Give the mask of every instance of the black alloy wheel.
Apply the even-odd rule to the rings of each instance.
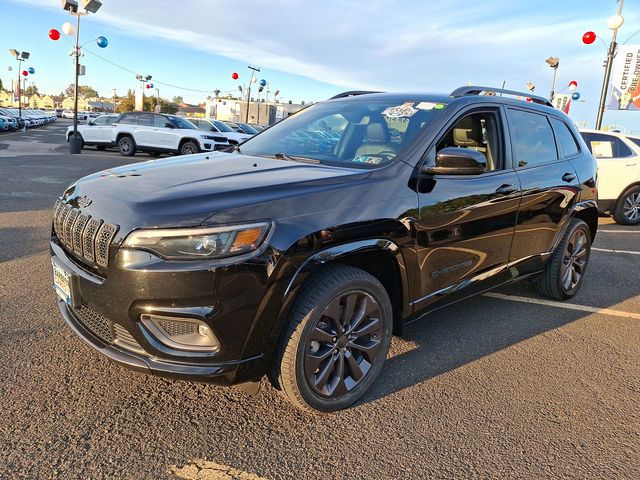
[[[588,258],[589,253],[587,249],[588,245],[587,233],[584,230],[578,229],[573,232],[566,246],[562,262],[561,275],[562,286],[566,292],[572,292],[580,283],[584,274]]]
[[[382,324],[380,307],[374,298],[362,291],[352,290],[338,295],[327,305],[309,335],[304,363],[305,374],[311,388],[321,396],[342,396],[354,390],[367,375],[381,350]]]
[[[390,299],[383,285],[374,277],[365,271],[345,265],[325,266],[309,278],[301,288],[291,311],[288,327],[285,333],[270,376],[272,382],[292,404],[303,410],[329,412],[346,408],[358,400],[370,387],[382,369],[390,345],[393,317]]]

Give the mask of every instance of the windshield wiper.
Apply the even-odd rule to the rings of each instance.
[[[314,164],[321,164],[320,160],[303,157],[291,156],[287,154],[280,152],[276,153],[273,154],[274,158],[284,160],[294,161],[298,162]]]

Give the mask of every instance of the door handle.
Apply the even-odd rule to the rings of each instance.
[[[575,174],[568,172],[567,172],[562,176],[562,180],[565,182],[569,183],[575,180],[576,176]]]
[[[627,163],[626,166],[635,166],[638,164],[636,163]]]
[[[519,189],[513,184],[504,184],[497,188],[495,192],[498,194],[504,195],[508,195],[513,193],[517,191]]]

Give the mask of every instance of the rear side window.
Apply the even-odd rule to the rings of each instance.
[[[640,147],[640,139],[638,138],[632,138],[628,137],[628,141],[629,140],[639,147]]]
[[[515,159],[515,165],[519,168],[534,166],[552,162],[558,159],[555,141],[552,129],[548,119],[545,115],[529,112],[521,110],[509,109],[508,113],[512,144],[514,149]]]
[[[563,122],[557,119],[552,118],[551,122],[556,135],[556,139],[560,149],[564,156],[565,157],[571,157],[579,153],[579,148],[574,136],[567,125]]]
[[[138,124],[144,126],[152,126],[153,124],[153,116],[148,114],[140,114],[138,120]]]
[[[623,158],[633,156],[633,153],[629,147],[621,140],[618,137],[611,135],[599,133],[583,132],[582,135],[590,151],[595,158]]]
[[[118,123],[123,124],[129,124],[133,125],[137,124],[137,120],[138,114],[125,114]]]
[[[171,123],[164,116],[160,115],[154,115],[153,118],[153,126],[155,127],[164,128],[166,125],[166,123]]]

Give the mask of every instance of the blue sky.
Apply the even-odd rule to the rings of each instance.
[[[522,90],[529,80],[537,85],[536,93],[547,97],[551,85],[552,71],[543,61],[549,56],[561,57],[558,83],[562,88],[571,80],[577,80],[584,103],[572,103],[572,119],[594,124],[606,50],[600,41],[586,47],[580,40],[586,30],[594,30],[607,44],[611,36],[604,23],[618,9],[616,0],[565,1],[527,0],[469,2],[465,0],[443,0],[439,2],[415,0],[322,1],[272,0],[268,2],[246,2],[210,0],[153,1],[149,0],[105,0],[99,13],[83,18],[80,41],[88,41],[102,34],[111,42],[104,51],[89,41],[83,62],[88,72],[82,81],[108,96],[115,87],[120,95],[137,86],[134,76],[88,53],[94,52],[137,73],[152,75],[162,97],[184,96],[186,101],[199,102],[208,94],[185,89],[237,91],[237,85],[249,79],[248,63],[263,68],[260,77],[269,80],[272,92],[279,88],[282,100],[321,100],[346,89],[368,89],[448,92],[468,82],[478,85],[500,86],[505,80],[507,88]],[[32,52],[28,65],[37,69],[32,79],[40,90],[57,94],[72,82],[73,69],[67,41],[51,42],[46,33],[72,19],[60,7],[60,0],[0,0],[3,33],[0,47],[0,78],[10,85],[9,65],[16,66],[7,49],[12,48]],[[640,28],[640,0],[626,0],[623,13],[626,21],[619,34],[622,41]],[[616,124],[640,132],[640,112],[607,112],[604,124]],[[241,75],[239,83],[230,78],[235,70]],[[180,86],[186,89],[167,87],[159,82]],[[631,43],[640,44],[640,33]]]

